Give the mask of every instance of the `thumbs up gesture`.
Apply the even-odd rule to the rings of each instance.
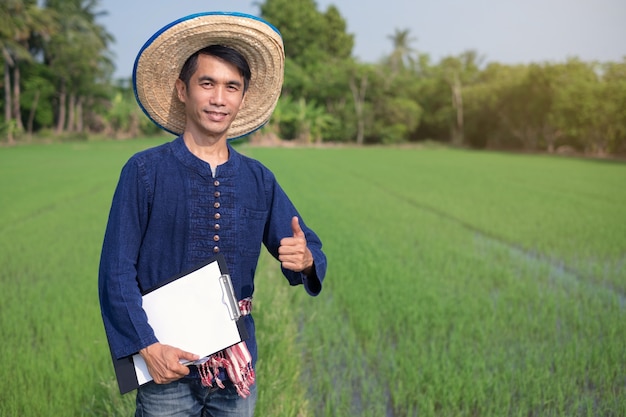
[[[278,258],[284,268],[296,272],[302,272],[306,275],[308,275],[313,264],[313,258],[312,254],[308,248],[305,235],[300,226],[298,217],[294,216],[291,222],[292,236],[281,239],[278,251],[279,256]]]

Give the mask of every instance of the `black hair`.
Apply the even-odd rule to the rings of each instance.
[[[189,81],[197,69],[197,64],[198,56],[201,54],[213,56],[234,65],[238,69],[240,74],[244,79],[244,95],[248,88],[251,76],[251,71],[248,63],[244,56],[241,53],[234,49],[223,45],[211,45],[196,52],[189,57],[184,64],[181,70],[179,77],[189,89]]]

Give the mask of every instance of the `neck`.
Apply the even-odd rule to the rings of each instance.
[[[228,161],[229,153],[227,144],[227,140],[225,136],[219,138],[205,137],[199,137],[188,131],[183,133],[183,139],[190,152],[200,159],[208,163],[213,167],[220,165]]]

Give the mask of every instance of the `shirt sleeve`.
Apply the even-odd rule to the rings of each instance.
[[[313,272],[308,276],[300,272],[296,272],[281,268],[283,274],[291,285],[303,285],[308,294],[312,296],[318,295],[322,289],[322,284],[326,274],[327,266],[327,259],[322,249],[322,242],[316,233],[311,229],[307,225],[300,215],[295,207],[279,184],[273,178],[273,183],[271,195],[270,212],[266,236],[264,243],[270,253],[278,260],[278,249],[280,245],[280,240],[285,237],[291,236],[292,232],[291,227],[291,220],[293,216],[297,216],[301,227],[305,235],[307,241],[307,245],[313,256]]]
[[[148,323],[146,314],[142,308],[142,298],[137,276],[137,264],[142,238],[148,221],[149,197],[146,181],[142,181],[141,173],[141,165],[131,159],[123,168],[114,194],[101,253],[98,284],[101,311],[105,329],[112,353],[117,359],[137,353],[141,349],[157,341],[153,331]]]

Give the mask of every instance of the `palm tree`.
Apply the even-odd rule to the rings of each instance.
[[[13,24],[8,9],[8,3],[0,3],[0,50],[3,63],[3,71],[4,105],[4,115],[8,140],[11,145],[14,141],[12,130],[9,126],[12,121],[11,92],[10,73],[11,68],[15,65],[11,51],[18,47],[13,40]]]
[[[366,94],[368,86],[368,82],[369,74],[365,71],[363,71],[358,75],[356,67],[350,76],[349,81],[349,85],[352,95],[354,103],[356,120],[356,126],[357,130],[356,135],[356,143],[361,146],[364,143],[365,131],[365,112]]]
[[[458,146],[464,145],[464,120],[463,89],[464,85],[473,81],[479,69],[482,58],[473,50],[469,50],[464,52],[457,57],[446,57],[441,62],[442,73],[443,78],[450,88],[452,105],[455,112],[455,119],[451,131],[453,143]]]
[[[112,65],[111,60],[108,56],[108,45],[113,39],[111,35],[106,32],[105,28],[95,22],[96,18],[104,13],[96,11],[98,0],[48,0],[45,5],[63,17],[60,30],[51,40],[45,49],[45,60],[54,70],[57,75],[58,104],[56,134],[61,133],[67,129],[74,131],[82,131],[83,107],[88,100],[96,94],[95,86],[98,80],[106,78],[107,74],[112,72]]]
[[[0,47],[4,61],[5,106],[5,120],[10,125],[14,124],[19,131],[24,130],[20,112],[20,98],[21,94],[20,85],[21,77],[19,65],[19,61],[31,61],[33,57],[30,51],[32,39],[36,37],[47,38],[52,34],[56,27],[52,16],[39,7],[36,1],[30,0],[26,1],[20,0],[5,0],[0,5],[0,29]],[[10,136],[9,141],[14,140]],[[12,85],[11,82],[11,71],[12,73]]]
[[[14,15],[18,15],[17,10],[23,9],[23,5],[21,1],[8,1],[0,3],[0,49],[2,53],[3,64],[3,82],[5,97],[5,121],[8,140],[11,145],[14,141],[13,134],[13,126],[14,122],[13,113],[14,109],[12,101],[11,69],[17,68],[16,58],[27,56],[28,52],[17,40],[21,31],[20,24],[20,19],[14,18]]]
[[[402,68],[404,68],[407,62],[415,51],[410,45],[412,41],[417,40],[416,38],[410,36],[410,29],[396,29],[394,34],[387,37],[393,42],[393,50],[389,58],[389,60],[393,74],[395,74]]]

